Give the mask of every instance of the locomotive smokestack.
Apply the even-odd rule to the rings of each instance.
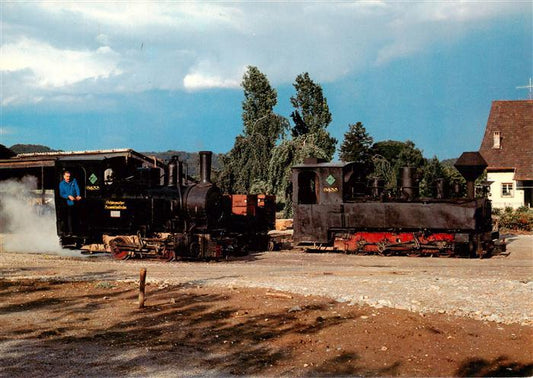
[[[401,178],[402,194],[407,200],[411,200],[418,197],[418,184],[416,178],[416,168],[412,167],[401,167]]]
[[[199,152],[200,160],[200,177],[201,183],[210,183],[212,156],[212,152],[210,151],[201,151]]]
[[[476,151],[477,152],[464,152],[459,158],[454,165],[457,170],[462,174],[465,179],[467,183],[467,198],[472,199],[475,197],[475,181],[483,172],[488,165],[480,153]]]
[[[170,187],[175,187],[176,185],[176,168],[177,160],[175,156],[173,156],[169,164],[168,165],[168,180],[167,185]]]

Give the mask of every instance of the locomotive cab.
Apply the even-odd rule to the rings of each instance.
[[[318,159],[305,159],[304,164],[293,166],[294,238],[295,242],[322,243],[328,243],[330,239],[329,227],[342,227],[342,209],[343,203],[350,199],[354,193],[355,163],[328,163]]]
[[[103,232],[119,233],[130,229],[135,222],[135,209],[142,213],[141,209],[136,209],[132,203],[124,198],[125,194],[134,192],[141,185],[151,186],[156,185],[160,180],[163,165],[160,161],[153,160],[132,150],[109,150],[79,153],[66,153],[58,158],[55,163],[56,188],[55,193],[57,231],[63,246],[79,246],[80,244],[101,242],[101,236]],[[72,234],[67,231],[67,205],[65,200],[61,198],[57,189],[65,171],[71,172],[72,179],[76,179],[82,200],[75,203],[74,209],[75,213],[72,226]]]

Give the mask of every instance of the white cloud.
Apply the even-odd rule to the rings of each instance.
[[[183,83],[185,88],[190,90],[194,90],[212,88],[239,88],[240,80],[225,79],[221,77],[207,77],[200,74],[189,74],[184,77]]]
[[[93,51],[81,50],[57,49],[49,44],[26,38],[23,38],[15,42],[2,45],[2,55],[0,61],[0,71],[18,71],[28,69],[33,72],[35,81],[33,86],[42,87],[58,87],[67,86],[91,78],[104,78],[122,73],[117,67],[118,55],[106,46],[100,47]]]
[[[225,24],[238,26],[238,21],[242,14],[239,8],[216,3],[186,2],[139,1],[129,2],[115,1],[101,2],[60,1],[62,2],[43,2],[38,5],[45,11],[57,15],[68,15],[120,29],[143,29],[149,27],[162,27],[175,28],[186,25],[216,25]]]
[[[499,1],[488,1],[484,2],[474,1],[436,1],[434,2],[421,2],[417,3],[413,10],[416,18],[421,21],[442,22],[464,22],[480,20],[503,15],[515,11],[518,5],[511,2]]]
[[[69,15],[74,17],[86,19],[104,24],[113,25],[117,27],[124,27],[148,25],[171,24],[175,22],[173,18],[166,15],[161,10],[156,3],[146,2],[91,2],[69,1],[61,1],[59,2],[42,2],[38,4],[44,11],[61,16],[65,16]]]
[[[0,69],[5,77],[1,95],[3,106],[49,99],[72,101],[88,94],[135,92],[157,89],[168,90],[194,90],[238,87],[245,66],[255,65],[265,72],[274,85],[291,82],[298,73],[309,71],[314,79],[323,82],[336,80],[350,72],[358,72],[373,64],[387,64],[401,57],[409,56],[459,36],[480,27],[490,20],[531,11],[531,6],[526,2],[481,2],[459,1],[418,2],[366,1],[323,3],[319,2],[162,2],[158,1],[104,2],[55,1],[38,3],[8,2],[3,4],[2,39]]]

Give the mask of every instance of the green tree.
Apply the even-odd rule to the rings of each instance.
[[[394,163],[397,157],[405,146],[404,142],[389,140],[385,141],[380,141],[373,144],[371,148],[371,153],[374,155],[379,155],[386,159],[390,163]]]
[[[256,191],[261,191],[268,186],[268,170],[273,148],[279,138],[288,127],[288,120],[274,113],[273,109],[277,102],[277,91],[271,87],[267,77],[257,67],[249,66],[243,77],[241,85],[244,90],[244,98],[242,105],[243,134],[236,137],[234,146],[230,152],[222,157],[223,167],[220,176],[219,183],[223,190],[234,193],[252,193]]]
[[[404,144],[403,148],[398,155],[394,165],[398,170],[402,167],[410,167],[421,168],[425,164],[425,160],[423,156],[422,151],[415,146],[414,142],[407,140]]]
[[[269,172],[269,180],[271,187],[271,192],[276,195],[277,202],[283,205],[283,211],[284,217],[292,217],[292,189],[291,176],[292,172],[291,167],[302,162],[308,157],[315,157],[323,159],[328,159],[328,155],[323,149],[318,146],[317,134],[308,134],[284,140],[274,149],[270,163]]]
[[[289,99],[295,110],[290,114],[294,124],[291,130],[291,138],[285,139],[274,148],[269,167],[269,182],[271,186],[271,192],[275,194],[279,204],[284,205],[284,215],[289,217],[292,213],[292,204],[291,195],[292,191],[291,180],[291,167],[302,162],[306,157],[314,157],[331,160],[335,151],[337,140],[331,137],[326,129],[331,122],[332,118],[327,101],[323,94],[321,86],[313,82],[307,72],[296,76],[294,87],[297,93]]]
[[[386,187],[389,189],[395,188],[397,184],[396,180],[400,173],[400,167],[416,167],[419,175],[426,161],[423,156],[421,150],[417,148],[413,142],[408,140],[404,142],[388,140],[375,143],[371,149],[371,154],[380,158],[378,159],[374,159],[374,176],[384,179]],[[383,177],[379,174],[385,165],[383,163],[383,158],[389,163],[387,177]],[[379,167],[375,165],[379,162]]]
[[[446,181],[443,167],[438,158],[436,156],[431,159],[427,160],[426,164],[423,166],[422,171],[421,179],[419,184],[420,188],[420,195],[423,197],[430,197],[435,198],[437,194],[436,188],[438,179],[443,179]]]
[[[273,109],[277,103],[277,92],[270,84],[266,76],[256,66],[249,66],[243,77],[241,84],[244,91],[244,99],[242,103],[242,119],[244,127],[244,136],[250,136],[257,134],[268,136],[275,136],[273,144],[282,131],[276,123],[269,119],[273,114]]]
[[[362,172],[361,171],[363,177],[368,175],[372,167],[372,156],[370,150],[373,143],[373,138],[369,135],[361,122],[357,122],[356,124],[350,124],[349,129],[344,135],[344,139],[339,149],[339,157],[341,161],[358,163]]]
[[[314,134],[317,138],[317,146],[326,152],[329,160],[333,157],[337,140],[331,136],[326,130],[332,120],[332,118],[326,98],[324,97],[322,87],[311,79],[308,73],[304,73],[297,76],[293,85],[297,93],[290,98],[291,103],[295,110],[290,114],[295,126],[292,129],[292,136],[295,138],[310,134]]]
[[[456,159],[450,159],[441,163],[443,170],[443,176],[445,180],[446,185],[448,189],[448,196],[454,196],[463,197],[466,193],[466,181],[460,173],[454,166]],[[455,192],[455,186],[457,186],[458,192]]]
[[[370,149],[373,143],[373,138],[369,135],[361,122],[357,122],[356,124],[349,124],[349,129],[344,135],[344,139],[339,149],[339,156],[341,161],[349,162],[351,161],[361,163],[369,161],[371,157]]]
[[[391,140],[375,142],[371,149],[371,153],[374,155],[380,155],[389,161],[392,166],[412,166],[417,167],[421,165],[424,159],[421,150],[418,149],[412,141],[408,140],[405,142]]]
[[[374,168],[371,177],[380,179],[384,181],[385,189],[390,191],[396,188],[396,174],[393,169],[389,161],[384,157],[380,155],[375,154],[372,158]]]

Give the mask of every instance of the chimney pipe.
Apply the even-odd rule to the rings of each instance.
[[[210,177],[211,175],[212,151],[201,151],[199,152],[200,160],[200,179],[201,183],[210,183],[211,181]]]

